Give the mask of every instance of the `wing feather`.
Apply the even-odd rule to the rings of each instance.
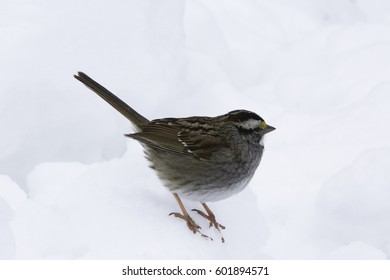
[[[222,147],[226,147],[226,142],[209,126],[203,126],[198,123],[194,126],[188,121],[183,123],[179,123],[173,119],[165,119],[157,121],[152,121],[143,127],[142,131],[137,133],[126,135],[139,141],[144,144],[153,148],[175,153],[186,156],[192,156],[202,160],[209,160],[212,154]]]

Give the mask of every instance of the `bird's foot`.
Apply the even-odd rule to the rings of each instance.
[[[222,230],[225,229],[225,226],[222,225],[217,222],[214,215],[212,216],[206,214],[200,210],[196,209],[192,209],[191,211],[193,211],[197,213],[201,216],[209,221],[209,227],[213,227],[220,231],[222,228]]]
[[[172,215],[177,218],[183,219],[186,223],[188,227],[194,234],[199,233],[202,237],[213,240],[213,239],[200,231],[201,227],[197,224],[195,222],[189,215],[184,215],[180,213],[176,212],[174,212],[169,214],[170,216]]]
[[[224,230],[225,228],[226,227],[222,225],[217,222],[214,214],[210,209],[205,203],[202,203],[202,204],[206,211],[206,213],[205,213],[202,211],[197,209],[193,209],[191,210],[197,213],[201,216],[209,221],[209,227],[213,227],[217,229],[220,232],[221,236],[221,240],[224,244],[225,241],[222,235],[221,230]]]

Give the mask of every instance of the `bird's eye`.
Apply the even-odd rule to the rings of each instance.
[[[255,128],[254,127],[253,132],[257,134],[261,134],[262,128],[259,126]]]

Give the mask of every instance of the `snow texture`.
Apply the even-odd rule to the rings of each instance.
[[[193,0],[69,1],[25,0],[21,1],[1,0],[0,18],[0,259],[390,259],[390,2],[383,0],[242,0]],[[132,131],[128,121],[72,77],[79,70],[84,71],[111,90],[148,118],[217,115],[242,108],[256,112],[278,129],[267,136],[265,154],[258,170],[249,186],[238,195],[209,205],[226,229],[223,233],[227,243],[222,244],[216,231],[208,228],[207,222],[194,213],[194,218],[215,241],[206,240],[190,232],[183,221],[167,215],[179,210],[174,198],[162,185],[144,159],[141,145],[122,136]],[[199,202],[183,201],[188,209],[201,208]]]

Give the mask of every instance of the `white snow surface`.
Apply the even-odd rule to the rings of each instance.
[[[213,0],[168,0],[94,1],[2,0],[0,17],[0,259],[390,259],[390,2],[385,0]],[[143,157],[142,146],[122,136],[132,131],[128,121],[71,76],[80,70],[86,72],[148,118],[218,115],[241,108],[256,112],[278,129],[267,135],[265,154],[258,170],[248,187],[236,196],[209,205],[226,229],[222,232],[226,242],[222,245],[218,232],[208,228],[207,221],[193,213],[193,217],[215,241],[210,241],[190,232],[183,221],[168,215],[179,210],[174,198],[162,185]],[[199,203],[183,200],[188,210],[202,207]]]

